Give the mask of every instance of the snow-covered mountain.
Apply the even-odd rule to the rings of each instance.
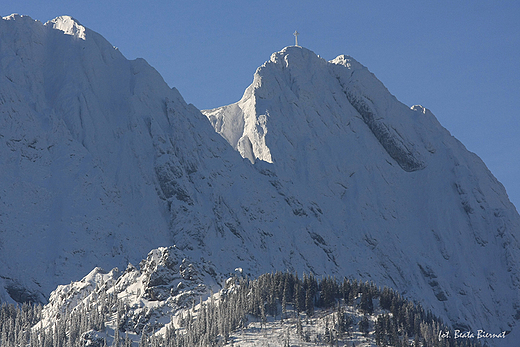
[[[233,150],[197,109],[185,103],[177,90],[169,88],[156,71],[141,59],[129,61],[98,34],[89,30],[70,17],[60,17],[45,24],[23,16],[14,15],[1,20],[1,59],[3,75],[0,86],[2,105],[0,156],[2,163],[0,184],[2,204],[1,226],[2,300],[44,300],[58,283],[67,283],[82,276],[96,266],[109,268],[137,262],[153,248],[175,244],[202,262],[214,262],[223,273],[241,266],[253,274],[290,266],[284,250],[274,247],[293,234],[294,225],[305,226],[271,182]]]
[[[255,72],[254,80],[238,103],[204,112],[218,132],[244,157],[262,167],[261,161],[269,162],[271,175],[276,178],[276,184],[295,194],[287,199],[302,216],[315,216],[321,226],[308,228],[315,241],[343,272],[353,273],[399,289],[411,297],[416,297],[445,312],[450,321],[479,326],[495,325],[497,315],[511,322],[518,316],[518,237],[520,229],[518,214],[508,199],[504,189],[475,154],[469,152],[439,124],[431,112],[420,106],[408,107],[396,100],[373,74],[351,57],[341,55],[329,63],[303,47],[288,47],[276,53]],[[296,239],[291,248],[300,250],[303,239]]]
[[[139,269],[130,264],[122,274],[117,268],[108,273],[97,267],[80,281],[60,286],[51,293],[49,303],[43,307],[24,305],[20,307],[1,305],[0,310],[0,343],[3,347],[28,346],[82,346],[98,347],[107,346],[160,346],[164,347],[195,346],[314,346],[357,346],[361,347],[384,346],[480,346],[478,336],[484,336],[485,332],[477,332],[476,338],[458,338],[459,332],[450,328],[420,306],[401,298],[394,290],[377,288],[373,283],[327,277],[318,280],[314,276],[304,274],[302,280],[296,274],[280,272],[264,274],[255,279],[245,278],[239,269],[225,283],[225,287],[212,293],[207,287],[215,284],[212,275],[214,268],[200,268],[175,247],[163,248],[151,251],[139,265]],[[485,336],[493,341],[502,341],[507,337],[504,330],[499,334]]]
[[[87,311],[97,329],[93,329],[84,333],[83,339],[90,342],[105,339],[113,339],[115,331],[121,330],[129,333],[133,340],[139,340],[139,335],[159,332],[174,317],[199,302],[201,297],[207,297],[211,288],[220,289],[212,276],[216,272],[213,268],[190,262],[182,251],[173,246],[166,248],[162,247],[151,251],[146,258],[141,261],[138,269],[130,264],[123,273],[116,268],[108,272],[98,267],[94,269],[80,281],[58,286],[50,295],[49,303],[43,308],[40,321],[31,329],[35,331],[50,331],[57,322],[63,323],[64,318],[71,327],[75,319],[70,316],[79,315]],[[99,313],[95,318],[93,312]]]
[[[138,262],[154,247],[174,245],[180,254],[208,270],[216,284],[237,267],[252,275],[278,270],[356,277],[392,287],[454,324],[489,331],[511,330],[520,316],[519,245],[520,218],[501,185],[480,160],[449,134],[428,110],[417,105],[411,109],[397,101],[367,69],[350,57],[340,56],[329,63],[303,47],[289,47],[277,53],[256,72],[254,80],[239,103],[204,112],[208,119],[192,105],[187,105],[177,91],[168,87],[159,74],[142,59],[129,61],[106,40],[67,15],[44,24],[23,16],[11,15],[0,22],[0,301],[45,301],[55,286],[82,278],[95,267],[110,268]]]

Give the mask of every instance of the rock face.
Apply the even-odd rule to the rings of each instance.
[[[1,42],[0,49],[2,78],[0,82],[0,155],[2,166],[0,173],[0,224],[1,300],[44,301],[57,284],[70,282],[96,266],[108,268],[138,261],[153,248],[176,243],[183,247],[200,248],[206,240],[200,230],[217,234],[221,244],[229,246],[222,238],[231,229],[237,233],[230,209],[236,191],[256,197],[249,187],[250,175],[261,176],[242,160],[212,128],[203,115],[191,105],[187,105],[177,91],[169,88],[157,72],[141,59],[129,61],[97,33],[91,31],[69,17],[60,17],[44,25],[28,17],[13,15],[0,21]]]
[[[37,330],[41,328],[48,330],[61,319],[77,319],[83,309],[94,323],[99,320],[99,327],[84,334],[83,338],[87,345],[96,345],[108,338],[107,331],[117,329],[139,334],[159,331],[178,313],[185,309],[190,308],[208,295],[211,287],[217,288],[214,276],[217,272],[208,264],[204,264],[200,269],[198,264],[192,262],[178,249],[172,246],[167,248],[163,247],[151,251],[146,258],[140,262],[139,269],[130,264],[122,274],[116,267],[107,273],[102,268],[95,268],[80,281],[58,286],[56,290],[51,293],[49,303],[42,309],[42,319],[33,329]]]
[[[237,267],[252,276],[275,270],[306,271],[318,275],[352,276],[395,288],[453,324],[491,331],[511,330],[520,314],[518,237],[520,218],[500,185],[477,156],[469,152],[441,126],[429,111],[421,106],[408,107],[398,102],[366,68],[346,55],[327,62],[305,48],[289,47],[275,54],[256,72],[254,81],[238,103],[203,113],[185,103],[177,90],[169,88],[157,72],[142,59],[129,61],[103,38],[70,17],[60,17],[45,24],[17,14],[0,20],[0,301],[44,301],[56,285],[78,279],[94,267],[111,268],[137,262],[152,249],[175,244],[177,249],[164,258],[163,248],[138,270],[129,269],[122,278],[139,277],[147,284],[139,295],[150,301],[163,301],[192,272],[183,259],[210,276],[201,280],[218,282]]]
[[[420,106],[409,108],[398,101],[367,69],[350,57],[341,55],[328,63],[305,48],[289,47],[275,54],[256,71],[253,82],[238,103],[204,112],[214,127],[239,153],[256,165],[261,173],[267,165],[273,183],[298,215],[313,221],[307,227],[308,236],[342,272],[353,273],[395,287],[444,313],[449,321],[472,326],[495,326],[494,315],[503,315],[504,330],[518,315],[518,238],[520,227],[518,215],[501,186],[477,156],[469,152],[439,124],[431,112]],[[305,237],[291,245],[301,254]],[[316,219],[321,226],[311,227]]]
[[[130,62],[99,35],[85,28],[69,17],[60,17],[44,25],[27,17],[13,15],[1,21],[1,72],[0,140],[2,207],[0,222],[2,226],[1,246],[2,278],[6,286],[18,286],[26,289],[26,294],[43,300],[58,283],[66,283],[78,276],[78,270],[85,272],[111,258],[111,265],[119,264],[135,252],[145,254],[155,245],[169,242],[163,231],[167,228],[155,189],[154,156],[150,150],[153,146],[146,123],[155,124],[149,114],[156,114],[165,121],[165,102],[160,90],[174,100],[181,97],[164,85],[160,76],[142,60]],[[142,107],[144,103],[154,104],[155,108]],[[3,301],[9,298],[0,294]]]

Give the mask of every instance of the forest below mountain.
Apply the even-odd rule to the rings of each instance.
[[[239,343],[240,339],[237,331],[243,331],[254,325],[260,327],[252,332],[259,336],[273,335],[273,325],[282,326],[282,335],[267,340],[275,344],[282,342],[284,346],[305,346],[309,345],[332,346],[433,346],[438,347],[481,346],[476,339],[461,338],[455,339],[449,327],[420,305],[404,299],[394,291],[386,287],[380,289],[373,283],[328,277],[318,279],[313,275],[304,274],[302,279],[291,273],[266,273],[253,280],[241,277],[230,278],[222,290],[197,304],[193,301],[191,306],[181,311],[172,322],[157,332],[155,327],[141,324],[132,316],[127,314],[129,308],[114,294],[108,294],[103,286],[96,289],[97,300],[80,304],[48,325],[42,325],[42,306],[3,304],[0,310],[0,345],[7,347],[15,346],[54,347],[83,346],[160,347],[246,345]]]

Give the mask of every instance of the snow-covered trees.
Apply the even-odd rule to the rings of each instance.
[[[41,306],[31,306],[28,304],[23,304],[22,306],[8,305],[4,303],[0,309],[0,346],[24,346],[31,338],[31,327],[40,320],[41,310]]]
[[[470,346],[476,345],[468,340],[438,339],[439,331],[448,329],[441,321],[418,305],[406,300],[389,288],[378,289],[373,283],[327,277],[318,281],[312,274],[304,274],[302,279],[291,273],[276,272],[262,275],[258,279],[235,278],[222,290],[188,309],[184,309],[177,318],[176,325],[167,324],[160,335],[149,325],[141,326],[138,331],[129,329],[140,325],[129,324],[128,307],[115,295],[100,290],[95,299],[80,303],[69,311],[62,312],[52,321],[42,319],[42,307],[25,304],[20,306],[3,304],[0,309],[0,346],[69,347],[77,346],[166,347],[222,346],[232,342],[231,336],[235,330],[247,328],[250,320],[258,322],[265,328],[267,321],[286,320],[291,319],[295,328],[291,330],[284,324],[282,344],[288,345],[290,336],[306,343],[313,341],[323,345],[334,345],[359,331],[368,338],[373,338],[377,346],[410,346],[414,341],[420,345],[442,347],[464,344]],[[309,334],[309,321],[318,322],[320,318],[323,326],[318,333]]]
[[[401,298],[398,294],[389,288],[379,289],[372,283],[346,279],[340,282],[331,277],[323,278],[319,281],[312,275],[304,274],[302,281],[295,274],[278,272],[265,274],[255,280],[237,279],[234,284],[222,292],[219,301],[209,300],[202,304],[189,318],[176,336],[165,339],[164,346],[219,346],[225,344],[233,331],[240,328],[245,328],[249,317],[265,324],[268,315],[275,320],[294,319],[296,331],[284,330],[282,343],[287,346],[289,334],[295,334],[302,341],[310,342],[311,338],[303,327],[301,314],[308,319],[317,312],[333,312],[331,318],[325,318],[325,329],[313,338],[315,342],[330,345],[334,345],[356,330],[361,331],[364,335],[375,339],[378,346],[409,346],[414,339],[427,346],[455,346],[463,342],[450,340],[440,343],[434,341],[440,329],[446,329],[439,320],[421,307]],[[472,341],[463,341],[464,344],[474,345]],[[376,308],[374,302],[380,303]],[[356,316],[352,311],[359,312]],[[350,313],[346,312],[349,306]]]

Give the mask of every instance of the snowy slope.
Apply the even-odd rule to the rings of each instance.
[[[397,288],[407,295],[420,300],[453,323],[508,329],[519,309],[518,237],[520,229],[520,219],[504,190],[477,156],[469,152],[439,124],[431,112],[420,106],[409,108],[397,101],[367,69],[350,57],[342,55],[328,63],[305,48],[288,47],[276,53],[256,71],[253,83],[247,88],[242,99],[235,104],[204,112],[215,128],[243,156],[260,167],[266,166],[258,160],[272,162],[271,169],[282,186],[298,193],[299,205],[315,206],[321,225],[310,229],[320,235],[315,240],[343,272],[358,274],[368,279]],[[301,249],[301,238],[290,247]]]
[[[169,88],[157,72],[142,59],[129,61],[103,38],[66,15],[44,24],[15,14],[0,22],[0,301],[45,300],[56,286],[80,279],[96,267],[110,268],[140,261],[152,248],[173,245],[193,262],[215,268],[214,280],[218,282],[239,266],[251,275],[280,270],[358,277],[395,288],[454,324],[499,331],[510,330],[519,314],[518,237],[520,218],[501,186],[481,162],[438,124],[432,113],[419,106],[410,109],[397,101],[369,71],[351,58],[342,56],[329,63],[304,48],[290,47],[274,54],[256,73],[254,81],[237,104],[205,112],[209,119],[183,100],[177,90]]]
[[[0,141],[2,208],[0,222],[2,226],[1,255],[3,281],[11,296],[35,296],[40,299],[59,283],[67,282],[78,275],[78,268],[87,273],[93,266],[106,262],[119,263],[135,252],[144,254],[153,246],[169,241],[164,232],[167,227],[155,189],[153,145],[145,121],[152,122],[154,113],[164,122],[165,115],[160,102],[164,95],[180,99],[175,92],[165,86],[160,76],[142,60],[130,62],[99,35],[85,28],[69,17],[60,17],[44,25],[27,17],[14,15],[1,20],[1,96]],[[143,105],[154,104],[155,109]]]
[[[374,284],[328,278],[318,281],[313,277],[305,276],[302,281],[294,274],[280,272],[265,274],[255,279],[245,278],[239,269],[226,281],[225,288],[210,293],[207,286],[215,283],[213,275],[216,271],[205,263],[202,268],[192,262],[176,247],[153,249],[140,264],[138,269],[131,265],[122,274],[116,269],[106,273],[98,267],[80,281],[59,287],[51,293],[49,303],[38,313],[17,313],[15,320],[16,332],[10,331],[8,324],[0,324],[3,347],[22,345],[30,338],[31,346],[45,346],[43,342],[52,339],[54,345],[116,346],[221,346],[225,345],[256,346],[352,346],[401,345],[430,346],[439,345],[476,346],[475,342],[502,342],[509,337],[505,331],[494,336],[475,331],[475,337],[469,337],[469,332],[456,332],[420,307],[399,297],[397,293],[386,288],[381,291]],[[24,339],[24,321],[20,316],[41,316]],[[2,306],[2,316],[12,315],[12,311]]]
[[[1,108],[0,159],[2,163],[0,182],[2,202],[0,252],[2,301],[44,300],[57,285],[79,279],[95,267],[110,268],[138,261],[153,248],[175,244],[198,261],[211,260],[223,274],[240,266],[250,273],[259,273],[296,266],[300,270],[308,267],[292,260],[303,257],[280,247],[298,231],[308,240],[307,257],[323,260],[322,249],[314,244],[305,228],[308,222],[293,213],[293,208],[269,177],[269,167],[260,173],[227,144],[198,110],[184,102],[177,91],[168,87],[154,69],[143,60],[128,61],[104,39],[69,17],[60,17],[44,25],[27,17],[14,15],[1,20],[1,59],[3,76],[0,82]],[[315,266],[324,272],[333,269],[335,265]]]
[[[85,28],[69,17],[60,17],[44,25],[27,17],[13,15],[1,21],[1,83],[0,154],[1,228],[0,251],[2,300],[44,300],[57,284],[80,278],[96,266],[108,268],[138,261],[153,248],[174,243],[174,234],[197,230],[196,219],[209,219],[213,212],[223,214],[216,206],[220,190],[233,188],[232,167],[241,166],[243,161],[210,126],[204,116],[192,106],[186,105],[177,91],[168,87],[156,71],[143,60],[128,61],[101,36]],[[235,172],[241,174],[245,167]]]

